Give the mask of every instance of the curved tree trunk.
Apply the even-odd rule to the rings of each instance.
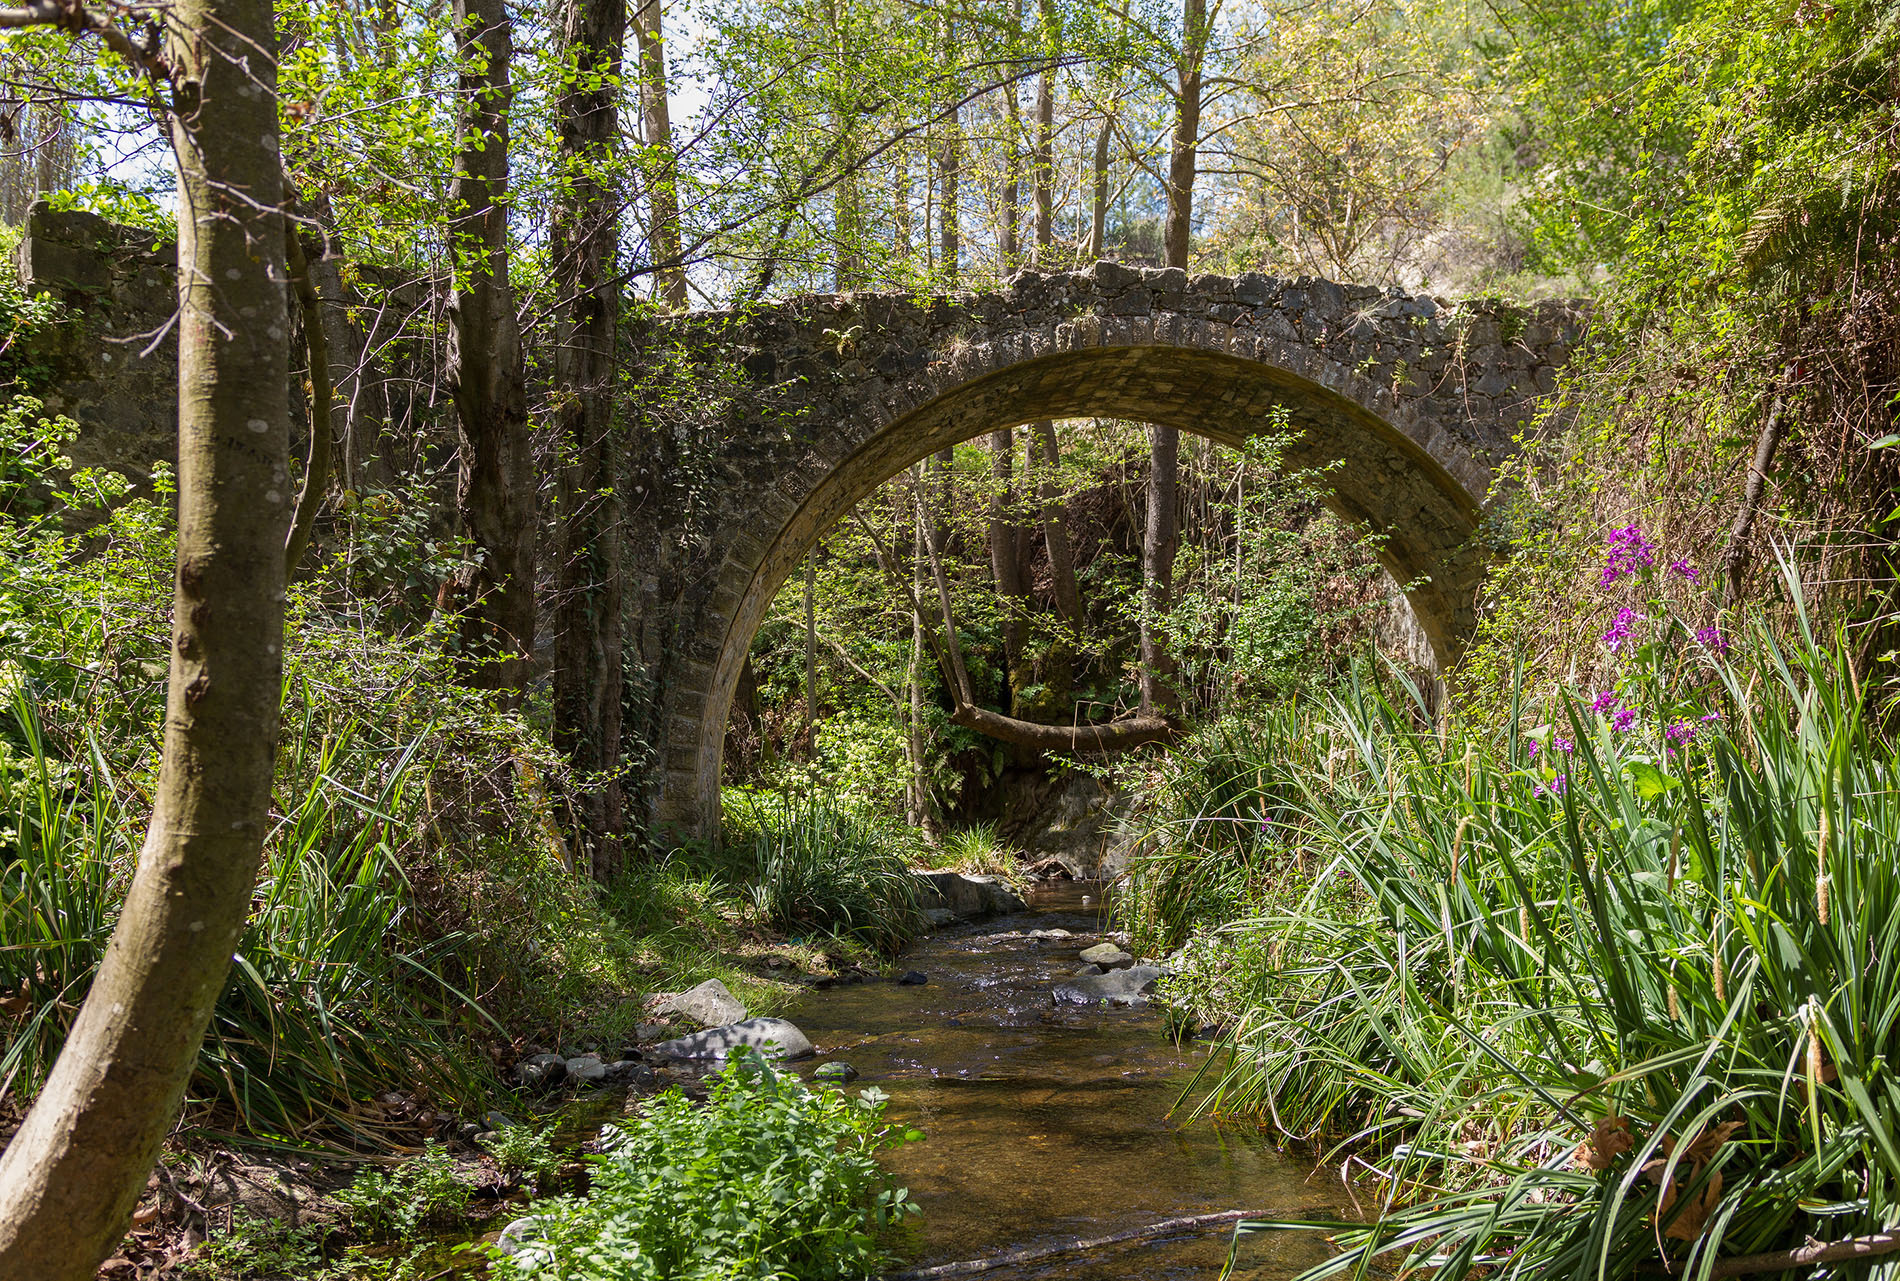
[[[1051,725],[1019,720],[964,703],[953,711],[951,718],[957,724],[994,739],[1029,749],[1077,754],[1112,753],[1155,742],[1171,741],[1182,729],[1163,715],[1139,714],[1096,725]]]
[[[279,719],[285,544],[289,513],[288,339],[272,11],[266,0],[177,0],[167,12],[170,63],[178,74],[173,133],[179,171],[180,400],[178,564],[162,765],[154,807],[137,870],[104,961],[43,1091],[0,1161],[0,1277],[7,1281],[87,1281],[123,1235],[159,1148],[175,1117],[247,915],[265,832]]]

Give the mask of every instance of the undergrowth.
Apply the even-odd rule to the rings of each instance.
[[[1606,633],[1617,677],[1611,686],[1518,693],[1505,727],[1435,725],[1418,704],[1362,687],[1304,713],[1304,755],[1263,739],[1252,770],[1235,768],[1246,739],[1177,767],[1230,780],[1221,828],[1206,817],[1154,833],[1163,846],[1147,885],[1194,884],[1211,844],[1262,840],[1291,883],[1230,925],[1204,926],[1174,998],[1230,1021],[1225,1058],[1199,1082],[1202,1110],[1256,1116],[1287,1138],[1322,1143],[1378,1187],[1378,1213],[1371,1225],[1326,1225],[1346,1251],[1310,1276],[1352,1273],[1370,1260],[1439,1275],[1632,1277],[1656,1267],[1706,1277],[1721,1259],[1885,1230],[1900,1170],[1900,1097],[1889,1066],[1900,1052],[1900,874],[1889,854],[1900,834],[1900,746],[1870,720],[1844,642],[1808,630],[1793,569],[1785,576],[1797,624],[1791,633],[1686,617],[1662,598],[1656,565],[1646,540],[1619,530],[1608,565],[1643,587],[1646,605]],[[1167,920],[1178,895],[1136,910]]]
[[[517,1254],[495,1253],[493,1273],[520,1281],[577,1281],[598,1277],[679,1281],[827,1281],[876,1275],[889,1260],[879,1236],[917,1209],[875,1159],[877,1153],[923,1136],[887,1125],[882,1095],[868,1088],[855,1096],[827,1087],[812,1087],[741,1050],[722,1073],[703,1108],[673,1090],[646,1102],[638,1118],[604,1132],[589,1194],[537,1202],[531,1209],[531,1230]]]

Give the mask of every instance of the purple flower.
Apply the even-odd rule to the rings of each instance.
[[[1695,634],[1697,640],[1717,656],[1727,656],[1731,647],[1731,642],[1713,623],[1698,629]]]
[[[1535,784],[1533,790],[1533,796],[1538,797],[1548,796],[1553,798],[1563,796],[1567,791],[1567,774],[1557,774],[1547,785],[1542,783]]]
[[[1722,713],[1718,710],[1713,710],[1700,717],[1701,721],[1705,723],[1712,722],[1717,722],[1723,719]]]
[[[1601,714],[1613,712],[1617,705],[1617,697],[1614,691],[1607,690],[1598,694],[1591,705],[1591,711]]]
[[[1670,570],[1688,581],[1693,582],[1699,580],[1699,570],[1686,559],[1678,559],[1670,563]]]
[[[1527,755],[1529,759],[1534,760],[1538,755],[1540,748],[1540,742],[1533,738],[1527,740]]]
[[[1674,722],[1667,726],[1664,731],[1665,737],[1672,746],[1679,746],[1685,745],[1694,739],[1697,729],[1696,725],[1685,720]]]
[[[1653,565],[1654,545],[1647,541],[1636,524],[1612,532],[1606,544],[1606,561],[1601,574],[1601,584],[1607,588],[1624,576],[1636,574],[1641,568]]]
[[[1565,754],[1571,753],[1574,749],[1574,741],[1564,736],[1559,736],[1553,739],[1556,749]]]
[[[1625,707],[1615,713],[1611,721],[1612,730],[1619,733],[1628,730],[1635,720],[1638,714],[1635,708]]]
[[[1618,611],[1609,629],[1603,634],[1602,639],[1613,652],[1619,650],[1625,641],[1629,640],[1634,634],[1634,624],[1644,617],[1631,607],[1624,607]]]

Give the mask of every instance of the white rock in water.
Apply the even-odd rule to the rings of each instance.
[[[649,1051],[655,1056],[685,1060],[723,1061],[732,1050],[742,1046],[754,1049],[770,1059],[800,1059],[813,1053],[812,1043],[798,1028],[787,1020],[775,1018],[754,1018],[722,1027],[714,1028],[658,1044]]]

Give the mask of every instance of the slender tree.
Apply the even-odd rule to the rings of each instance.
[[[87,1281],[121,1238],[178,1108],[246,918],[268,823],[282,665],[285,541],[290,512],[287,306],[272,6],[265,0],[173,0],[162,46],[135,40],[75,6],[50,5],[0,14],[8,27],[43,22],[94,32],[126,62],[150,72],[169,105],[179,181],[179,438],[177,567],[162,764],[141,857],[106,955],[45,1087],[0,1160],[0,1280]]]
[[[504,0],[454,0],[461,65],[455,173],[450,188],[450,238],[456,275],[447,366],[460,429],[457,523],[476,553],[443,586],[443,604],[459,615],[459,639],[465,674],[472,683],[516,698],[525,685],[535,626],[535,482],[526,398],[524,358],[509,275],[508,201],[512,34]]]
[[[673,145],[668,96],[669,87],[661,0],[638,0],[635,28],[639,59],[644,141],[649,192],[650,251],[653,258],[660,298],[671,308],[683,311],[688,305],[687,281],[683,255],[678,190],[678,159]]]
[[[1140,700],[1145,713],[1174,699],[1167,682],[1172,667],[1160,621],[1172,603],[1172,572],[1179,541],[1179,432],[1174,426],[1152,423],[1148,492],[1143,544],[1144,607],[1141,613],[1140,642],[1141,657]],[[1165,191],[1168,204],[1163,236],[1166,266],[1187,268],[1191,244],[1193,197],[1201,124],[1204,66],[1209,28],[1206,0],[1183,0],[1181,41],[1177,53],[1175,82],[1170,91],[1175,109]]]
[[[619,768],[623,667],[621,555],[622,515],[613,433],[613,390],[617,361],[618,288],[611,268],[621,202],[611,183],[627,15],[626,0],[569,0],[564,21],[565,78],[557,100],[559,193],[551,242],[551,272],[561,298],[553,356],[554,418],[567,459],[560,516],[562,543],[557,585],[554,732],[556,744],[590,781],[578,805],[595,876],[605,876],[617,864],[622,808]]]

